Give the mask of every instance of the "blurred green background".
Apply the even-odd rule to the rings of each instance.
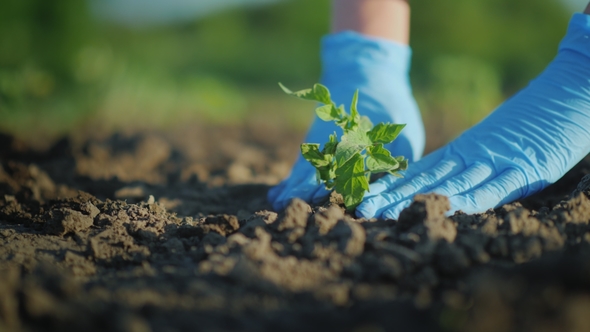
[[[122,24],[123,19],[95,18],[88,2],[71,0],[3,0],[0,4],[0,130],[24,137],[57,137],[77,128],[98,127],[113,130],[129,127],[172,127],[178,124],[203,123],[238,123],[263,119],[304,132],[311,119],[311,108],[283,94],[276,84],[280,81],[295,89],[308,87],[317,81],[320,73],[319,39],[328,32],[330,2],[326,0],[298,0],[270,2],[266,4],[233,6],[205,13],[188,12],[178,21],[153,24]],[[412,46],[414,54],[411,75],[414,91],[426,123],[429,150],[445,142],[492,111],[500,102],[527,84],[553,57],[573,10],[562,0],[450,0],[446,1],[412,1]]]

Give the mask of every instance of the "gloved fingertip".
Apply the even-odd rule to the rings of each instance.
[[[387,191],[391,190],[399,178],[395,177],[391,175],[387,175],[370,184],[369,189],[369,193],[368,191],[367,197],[372,197],[380,194]]]
[[[449,197],[449,201],[451,208],[451,210],[456,209],[460,210],[463,205],[464,198],[460,195],[456,195]]]
[[[302,182],[295,185],[292,184],[286,187],[280,195],[278,196],[277,201],[282,202],[281,207],[284,208],[288,205],[293,198],[298,198],[306,202],[311,203],[314,196],[319,186],[315,181],[309,181],[307,182]]]
[[[274,200],[276,201],[271,202],[272,207],[274,210],[275,211],[279,211],[283,210],[283,202],[278,200]]]
[[[409,207],[412,201],[413,200],[406,200],[387,210],[383,212],[383,218],[388,219],[393,219],[398,220],[401,213],[405,208]]]
[[[368,192],[365,193],[365,198],[368,198],[376,196],[382,193],[387,190],[387,186],[382,184],[379,184],[375,182],[375,183],[370,184]]]
[[[273,203],[284,189],[284,188],[286,185],[286,181],[283,181],[273,187],[271,187],[267,193],[267,200],[271,203]]]
[[[377,218],[381,217],[382,212],[389,206],[391,205],[388,199],[382,195],[378,195],[373,197],[364,198],[363,202],[357,207],[357,214],[365,218]]]
[[[358,218],[365,218],[367,219],[374,218],[376,213],[376,209],[374,205],[369,203],[363,202],[358,206],[356,207],[355,214]]]
[[[318,204],[325,200],[328,195],[330,195],[331,192],[325,189],[326,188],[322,185],[320,185],[315,193],[313,194],[311,202],[314,204]]]
[[[484,206],[487,204],[480,204],[474,201],[472,197],[468,196],[460,195],[456,195],[449,198],[450,205],[453,212],[457,211],[461,211],[465,213],[470,214],[477,213],[485,210],[489,206]]]

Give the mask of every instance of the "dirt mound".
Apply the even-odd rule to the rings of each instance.
[[[0,331],[60,331],[64,330],[113,331],[239,330],[244,331],[308,330],[383,331],[393,330],[496,331],[509,330],[590,331],[590,225],[590,192],[584,175],[590,173],[590,160],[583,161],[560,182],[535,197],[476,215],[457,214],[445,218],[449,200],[439,195],[419,195],[398,220],[354,219],[333,199],[318,207],[296,199],[283,211],[271,211],[264,198],[270,185],[287,174],[291,153],[284,146],[296,149],[297,135],[278,132],[263,135],[248,127],[178,131],[172,134],[148,133],[62,140],[46,151],[30,151],[8,136],[0,138],[7,148],[0,155]]]

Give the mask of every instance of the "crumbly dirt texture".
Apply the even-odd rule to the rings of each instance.
[[[39,148],[0,134],[0,331],[358,331],[590,331],[590,175],[590,158],[582,161],[560,181],[536,196],[476,215],[457,214],[447,218],[448,198],[431,194],[418,196],[397,220],[357,219],[346,213],[335,196],[319,206],[311,206],[295,198],[285,211],[273,211],[266,201],[267,190],[287,174],[301,138],[298,134],[271,127],[247,125],[239,127],[211,127],[180,129],[169,132],[138,132],[103,136],[95,134],[75,135]]]

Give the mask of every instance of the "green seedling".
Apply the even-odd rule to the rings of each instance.
[[[393,142],[406,124],[380,123],[374,126],[368,117],[360,115],[357,109],[358,95],[358,90],[354,93],[349,114],[345,110],[344,105],[338,106],[332,101],[329,90],[321,84],[315,84],[312,88],[294,92],[279,83],[280,87],[288,94],[306,100],[316,101],[322,104],[314,110],[322,121],[332,121],[344,131],[340,141],[335,131],[320,151],[320,143],[301,143],[301,152],[304,158],[316,168],[318,182],[325,184],[326,190],[334,190],[343,196],[345,206],[349,210],[353,210],[363,199],[365,192],[369,190],[369,182],[371,174],[385,172],[400,177],[399,171],[407,169],[408,161],[403,156],[393,157],[390,151],[385,148],[385,144]]]

